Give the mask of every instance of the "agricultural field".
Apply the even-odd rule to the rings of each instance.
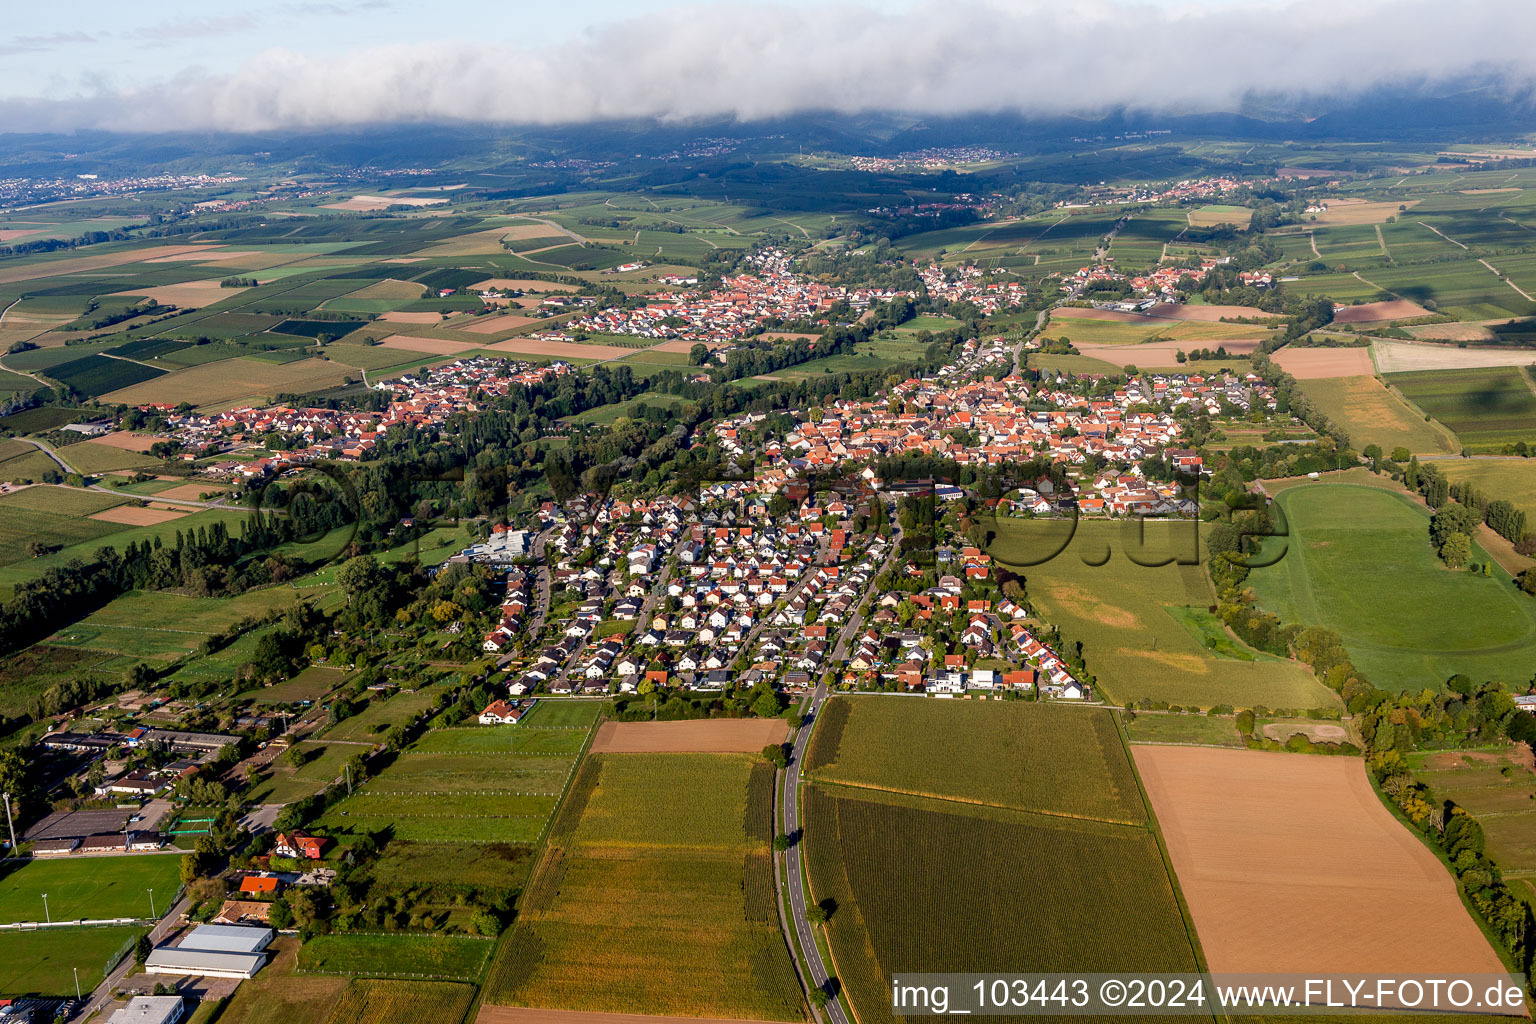
[[[894,700],[877,698],[835,698],[823,711],[806,758],[807,778],[825,786],[878,790],[991,806],[1139,825],[1147,819],[1113,716],[1094,710],[1021,702]],[[957,761],[969,766],[962,773],[953,768]]]
[[[44,921],[41,893],[48,894],[48,911],[53,921],[77,920],[86,918],[150,917],[147,888],[155,888],[161,896],[159,907],[163,909],[180,886],[177,857],[146,855],[127,857],[27,861],[0,876],[0,923]]]
[[[397,839],[390,841],[380,858],[370,868],[371,876],[384,885],[400,888],[422,885],[439,887],[498,890],[521,889],[533,865],[535,848],[527,844],[481,842],[470,843],[414,842]]]
[[[1275,752],[1168,746],[1135,746],[1133,750],[1212,972],[1350,971],[1363,974],[1402,971],[1503,973],[1501,962],[1457,896],[1455,881],[1434,854],[1403,826],[1372,790],[1362,760],[1349,757],[1307,757]],[[1262,928],[1252,927],[1256,915],[1267,924]]]
[[[81,927],[22,932],[0,931],[0,990],[11,996],[30,995],[75,996],[75,971],[78,967],[80,986],[93,988],[102,982],[108,961],[136,937],[140,930],[132,927]]]
[[[263,402],[282,392],[303,392],[341,384],[348,376],[356,380],[360,371],[340,363],[311,358],[289,363],[274,363],[258,359],[240,358],[195,366],[110,392],[103,400],[122,404],[175,403],[189,401],[200,407],[231,406],[245,402]]]
[[[130,499],[101,492],[53,485],[38,485],[0,496],[0,514],[7,516],[18,509],[74,517],[89,516],[124,503]]]
[[[1212,204],[1187,211],[1187,218],[1190,226],[1199,227],[1212,227],[1224,224],[1229,224],[1239,227],[1246,227],[1252,218],[1252,210],[1247,207],[1221,204]]]
[[[1373,375],[1302,380],[1301,389],[1314,406],[1343,430],[1357,451],[1374,442],[1386,451],[1402,445],[1415,453],[1447,453],[1457,450],[1453,437],[1430,423]]]
[[[449,981],[477,981],[490,955],[495,940],[469,936],[422,934],[340,934],[319,935],[305,943],[298,953],[297,971],[301,974],[332,974],[386,978],[394,976],[427,977]]]
[[[325,1024],[394,1024],[408,1020],[414,1024],[461,1024],[474,999],[474,988],[467,985],[442,982],[361,979],[351,982],[341,994]]]
[[[586,728],[543,728],[520,723],[516,725],[454,727],[433,729],[412,747],[413,751],[423,753],[492,753],[541,755],[579,753],[586,740]]]
[[[218,1018],[224,1024],[328,1024],[332,1013],[347,990],[358,983],[337,975],[304,975],[296,972],[299,941],[297,937],[279,935],[270,946],[273,956],[268,965],[252,979],[241,982]]]
[[[1082,641],[1087,664],[1098,680],[1099,694],[1122,704],[1145,698],[1206,707],[1217,704],[1297,708],[1336,707],[1339,699],[1301,664],[1265,656],[1246,662],[1206,649],[1166,608],[1210,606],[1214,601],[1206,571],[1194,561],[1207,555],[1198,548],[1192,523],[1146,521],[1142,538],[1137,536],[1138,521],[1119,523],[1097,520],[1071,522],[998,518],[985,524],[996,535],[987,550],[1001,565],[1027,573],[1031,600],[1070,642]],[[1130,561],[1131,553],[1142,562],[1168,562],[1150,567]]]
[[[1199,961],[1111,712],[1029,704],[868,699],[831,701],[816,724],[807,761],[812,768],[804,792],[805,852],[811,900],[835,906],[826,929],[836,972],[861,1022],[891,1020],[889,977],[896,971],[981,971],[998,962],[1020,971],[1193,970]],[[925,731],[965,742],[943,759],[951,779],[1030,777],[1030,751],[1037,743],[1053,751],[1053,775],[1083,808],[1099,805],[1093,783],[1124,797],[1125,824],[1079,816],[1044,784],[1026,800],[1036,811],[948,795],[912,796],[895,773],[892,787],[851,787],[828,775],[828,748],[836,753],[835,769],[848,757],[890,767],[923,761],[905,746]],[[1021,721],[999,719],[1016,708],[1039,718],[1025,727],[1030,741],[1014,746]],[[954,870],[956,864],[1010,864],[1007,872]],[[963,711],[978,714],[972,723],[939,722],[935,717]],[[891,708],[877,719],[859,718],[875,707]],[[985,741],[974,740],[967,726],[979,729]]]
[[[1429,786],[1437,799],[1452,801],[1477,817],[1486,834],[1486,852],[1507,877],[1536,878],[1536,798],[1536,778],[1529,751],[1515,744],[1490,748],[1415,752],[1406,758],[1415,778]]]
[[[703,1016],[752,1020],[803,1021],[806,1011],[779,924],[771,855],[773,770],[757,756],[740,754],[590,754],[551,832],[549,846],[522,899],[514,931],[499,947],[483,996],[486,1003],[588,1011]]]
[[[1125,728],[1128,741],[1133,744],[1174,744],[1242,748],[1243,743],[1232,715],[1213,716],[1139,711],[1127,716]]]
[[[1286,516],[1288,538],[1267,540],[1266,546],[1285,543],[1287,552],[1275,565],[1252,570],[1248,580],[1262,607],[1286,621],[1326,627],[1340,633],[1356,667],[1377,686],[1398,691],[1442,686],[1448,677],[1461,671],[1478,679],[1501,679],[1521,686],[1536,673],[1536,604],[1515,590],[1507,573],[1495,566],[1490,577],[1447,569],[1434,553],[1427,536],[1428,513],[1402,493],[1343,483],[1315,483],[1279,489],[1275,504]],[[1490,561],[1482,550],[1474,547],[1473,562]],[[1395,581],[1390,588],[1380,586],[1384,577]]]
[[[241,699],[264,703],[289,703],[319,700],[332,690],[345,676],[345,670],[312,665],[302,670],[298,675],[282,682],[245,691],[237,695]]]
[[[1512,366],[1473,369],[1425,371],[1387,375],[1386,382],[1399,389],[1412,402],[1456,433],[1464,448],[1499,451],[1506,444],[1536,439],[1536,388],[1525,370]]]
[[[1508,500],[1526,512],[1531,521],[1536,522],[1536,462],[1521,460],[1472,458],[1439,460],[1434,465],[1452,483],[1470,483],[1480,491],[1493,497]]]

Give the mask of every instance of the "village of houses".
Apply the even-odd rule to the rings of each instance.
[[[938,694],[1027,689],[1048,697],[1091,697],[992,582],[987,555],[962,545],[939,548],[937,566],[922,567],[901,556],[898,529],[884,535],[855,529],[879,503],[890,513],[897,492],[873,468],[882,458],[923,455],[967,465],[1002,467],[1042,458],[1064,465],[1068,479],[1026,481],[990,505],[999,516],[1193,516],[1195,500],[1177,481],[1146,479],[1138,464],[1161,457],[1184,479],[1204,473],[1201,457],[1182,442],[1181,414],[1236,415],[1276,409],[1274,390],[1253,374],[1140,373],[1109,394],[1083,378],[1048,374],[1033,382],[1017,372],[1022,346],[996,337],[964,341],[954,361],[873,398],[803,411],[791,429],[764,440],[756,413],[707,423],[692,439],[755,469],[752,481],[717,484],[693,495],[542,506],[532,521],[497,528],[457,558],[491,564],[506,572],[501,621],[482,643],[507,674],[509,701],[536,695],[603,694],[675,686],[704,691],[765,682],[795,692],[819,681]],[[213,464],[207,472],[249,478],[271,476],[319,458],[366,459],[389,426],[435,427],[516,387],[577,371],[562,362],[543,366],[473,356],[374,385],[391,396],[381,413],[275,407],[208,415],[163,413],[168,433],[189,452],[232,451],[275,433],[292,440],[285,450]],[[769,246],[747,256],[743,272],[723,279],[718,290],[658,292],[644,303],[585,312],[563,329],[707,341],[718,354],[768,321],[813,321],[841,302],[858,311],[902,293],[821,285],[794,272],[791,254]],[[973,267],[947,268],[917,267],[930,295],[973,302],[986,313],[1016,305],[1024,292]],[[842,475],[856,486],[846,498],[824,501],[803,485],[811,475]],[[964,496],[961,488],[940,482],[931,491],[940,503]],[[515,704],[487,709],[486,720],[514,720]],[[1167,282],[1148,279],[1137,290],[1165,299]],[[937,639],[923,628],[937,615],[953,629]],[[900,589],[875,585],[894,576],[909,583]]]

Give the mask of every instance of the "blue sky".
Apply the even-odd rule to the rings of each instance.
[[[751,121],[810,110],[898,110],[922,116],[1010,111],[1047,115],[1092,114],[1117,107],[1171,113],[1239,110],[1249,96],[1338,97],[1382,84],[1447,81],[1472,72],[1536,93],[1536,4],[1526,0],[913,0],[270,0],[241,5],[177,0],[13,0],[0,27],[0,132],[96,128],[131,131],[320,129],[342,125],[463,120],[549,124],[620,118],[734,118]]]
[[[140,85],[195,66],[215,69],[240,64],[275,46],[316,56],[388,45],[472,41],[561,45],[591,27],[685,6],[674,0],[558,0],[554,2],[463,0],[286,0],[248,3],[190,3],[179,0],[66,0],[54,3],[15,3],[0,26],[0,97],[53,97],[100,84],[115,87]]]

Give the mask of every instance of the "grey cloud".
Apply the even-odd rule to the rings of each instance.
[[[248,130],[458,119],[546,124],[629,117],[758,119],[807,110],[900,110],[932,115],[973,112],[1086,113],[1116,106],[1162,112],[1232,110],[1250,93],[1289,95],[1356,92],[1380,84],[1434,81],[1474,72],[1496,74],[1521,87],[1536,81],[1536,53],[1528,44],[1536,25],[1536,5],[1495,0],[1392,0],[1347,4],[1332,0],[1300,0],[1285,6],[1248,0],[1216,7],[1179,7],[1107,0],[1073,3],[931,2],[891,12],[844,2],[806,7],[737,4],[679,8],[597,28],[556,48],[523,48],[492,43],[441,43],[370,48],[312,58],[282,49],[269,50],[230,72],[188,71],[150,87],[120,92],[92,91],[66,101],[0,102],[0,126],[111,127],[121,130],[208,129]]]
[[[41,35],[28,35],[18,36],[0,42],[0,56],[8,56],[51,51],[67,46],[92,43],[96,41],[96,37],[88,33],[76,31],[52,33]]]

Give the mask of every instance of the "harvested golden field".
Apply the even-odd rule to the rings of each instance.
[[[222,485],[210,481],[182,484],[156,493],[154,497],[160,499],[187,500],[201,500],[201,495],[211,493],[218,495],[227,493],[227,488]]]
[[[123,505],[96,513],[88,518],[134,526],[150,526],[179,519],[187,514],[185,508],[173,509],[165,506],[157,507],[142,507],[134,505]]]
[[[183,369],[111,393],[103,398],[104,402],[134,405],[150,403],[175,404],[185,400],[199,406],[210,406],[245,400],[267,401],[280,392],[302,392],[341,384],[346,377],[358,378],[362,372],[354,367],[313,358],[282,364],[240,357]]]
[[[1429,310],[1413,302],[1406,300],[1398,299],[1350,306],[1346,307],[1335,314],[1333,322],[1346,324],[1357,323],[1370,323],[1402,319],[1408,319],[1431,315]]]
[[[1335,377],[1350,377],[1371,375],[1374,371],[1369,347],[1333,348],[1299,348],[1288,346],[1273,354],[1272,359],[1283,369],[1299,380]]]
[[[1462,348],[1456,345],[1386,341],[1379,340],[1372,343],[1375,360],[1382,373],[1504,366],[1528,366],[1532,361],[1531,350],[1510,346],[1487,348]]]
[[[358,195],[344,201],[326,204],[322,208],[356,212],[367,212],[385,209],[391,206],[403,205],[414,207],[422,207],[447,204],[449,200],[445,198],[419,198],[399,196]]]
[[[451,355],[477,347],[472,344],[448,339],[394,335],[381,342],[379,347],[400,350],[442,355]]]
[[[470,287],[470,291],[497,290],[515,290],[527,292],[558,292],[569,293],[579,291],[575,286],[554,282],[532,279],[489,278]]]
[[[1419,325],[1401,328],[1416,339],[1471,342],[1482,341],[1486,342],[1495,340],[1495,334],[1486,326],[1474,323],[1457,322],[1453,323]]]
[[[426,286],[420,283],[390,278],[387,278],[342,296],[347,299],[384,299],[388,300],[405,299],[413,300],[421,298],[426,290]]]
[[[478,319],[474,324],[456,328],[474,333],[492,334],[511,330],[539,322],[536,318],[514,314],[504,314]]]
[[[1400,206],[1411,208],[1417,205],[1421,200],[1378,202],[1347,198],[1326,200],[1328,208],[1326,212],[1315,215],[1317,224],[1328,225],[1364,225],[1385,223],[1389,217],[1401,214]]]
[[[563,359],[595,360],[619,359],[633,354],[638,350],[611,346],[591,345],[561,341],[516,338],[482,346],[489,350],[520,355],[547,356]]]
[[[1316,378],[1303,381],[1302,389],[1315,406],[1343,429],[1356,449],[1375,442],[1388,451],[1400,445],[1415,453],[1451,452],[1459,447],[1447,432],[1437,429],[1374,376],[1361,375],[1348,377]]]
[[[1152,307],[1148,312],[1150,316],[1206,322],[1217,322],[1223,319],[1237,319],[1258,318],[1271,319],[1280,318],[1283,314],[1269,313],[1256,307],[1233,305],[1207,304],[1176,304],[1164,303]]]
[[[124,430],[120,430],[93,438],[95,442],[128,451],[144,453],[148,451],[151,446],[166,439],[155,435],[136,433]]]
[[[220,285],[219,279],[207,279],[177,284],[142,287],[112,294],[127,296],[144,296],[164,305],[186,308],[199,308],[216,302],[245,290],[245,288],[227,288]]]
[[[1144,314],[1093,308],[1062,306],[1051,311],[1051,319],[1070,319],[1093,320],[1122,323],[1158,324],[1160,319]]]
[[[1073,342],[1082,355],[1106,361],[1117,367],[1127,364],[1133,364],[1139,367],[1177,366],[1177,356],[1180,351],[1187,353],[1200,349],[1224,348],[1235,360],[1240,360],[1252,353],[1260,343],[1258,339],[1229,339],[1209,342],[1191,341],[1157,341],[1131,345],[1115,344],[1099,344],[1083,341]]]
[[[615,753],[691,752],[704,753],[757,753],[770,744],[783,742],[787,735],[788,726],[783,720],[751,718],[661,722],[606,722],[600,727],[591,748],[594,752]]]
[[[1452,878],[1435,856],[1390,813],[1373,792],[1360,759],[1200,747],[1133,746],[1133,755],[1162,828],[1170,856],[1212,972],[1317,971],[1410,974],[1416,972],[1505,972],[1503,965],[1461,903]]]

